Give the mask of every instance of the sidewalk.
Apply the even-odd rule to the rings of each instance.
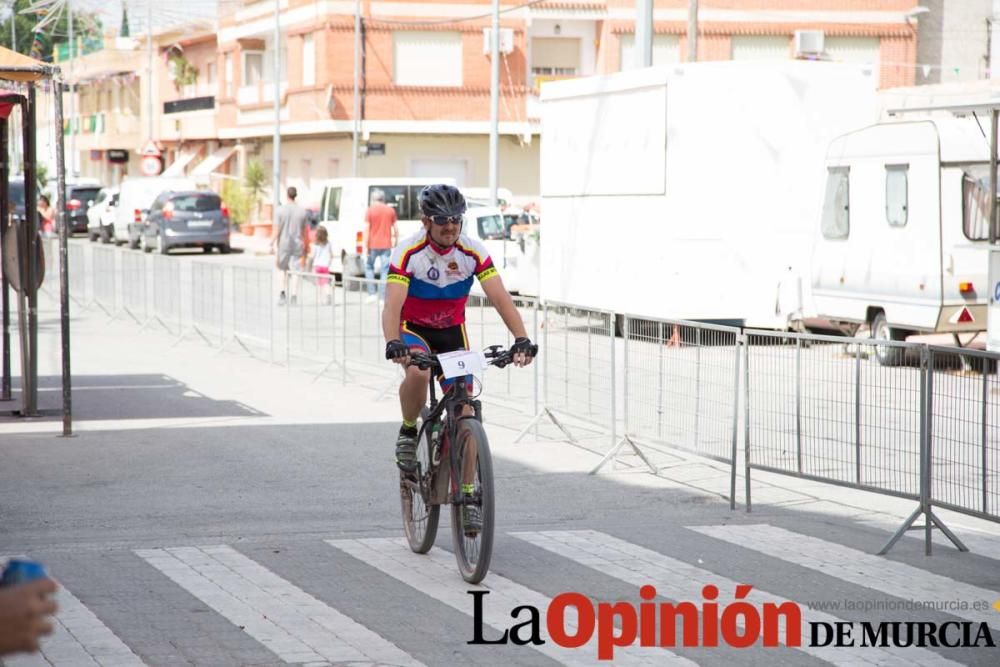
[[[175,339],[156,329],[141,330],[126,321],[110,321],[102,312],[73,310],[74,431],[79,438],[99,437],[100,431],[312,424],[396,423],[398,411],[391,375],[370,377],[366,387],[326,377],[314,381],[311,375],[254,359],[235,348],[221,352],[191,337],[177,345]],[[765,517],[773,511],[798,511],[816,513],[886,531],[886,539],[916,507],[916,502],[775,474],[752,471],[753,516]],[[599,474],[626,487],[646,489],[681,489],[715,503],[722,521],[729,515],[730,466],[664,447],[639,444],[659,471],[654,475],[626,448],[618,461],[609,462]],[[612,446],[609,434],[595,434],[576,445],[554,439],[559,432],[547,423],[540,427],[541,438],[534,442],[530,434],[519,443],[514,442],[518,429],[504,426],[503,408],[487,403],[486,421],[495,458],[516,462],[538,475],[589,472]],[[61,395],[58,389],[60,366],[57,314],[50,302],[41,308],[39,375],[42,379],[38,406],[43,409],[58,409]],[[1000,525],[936,508],[935,512],[973,552],[986,555],[1000,552]],[[17,433],[58,435],[62,428],[58,417],[30,420],[1,417],[0,436]],[[745,512],[742,464],[737,470],[737,512]],[[935,544],[951,544],[935,530]],[[15,339],[13,362],[16,370],[18,356]],[[583,437],[588,432],[568,422]]]
[[[242,250],[245,254],[259,256],[271,254],[270,249],[271,242],[269,237],[256,236],[251,236],[241,233],[233,233],[230,238],[231,248]]]

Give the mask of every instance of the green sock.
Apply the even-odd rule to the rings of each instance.
[[[463,494],[467,494],[470,495],[474,493],[475,489],[475,484],[462,484],[461,489]]]
[[[415,429],[418,422],[414,421],[409,421],[404,419],[403,422],[403,427],[407,429]]]

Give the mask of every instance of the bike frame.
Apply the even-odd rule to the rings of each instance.
[[[450,445],[457,439],[458,423],[463,419],[476,419],[480,413],[479,401],[469,397],[465,376],[457,378],[452,387],[438,402],[436,395],[435,380],[433,373],[429,384],[430,394],[430,408],[428,416],[424,421],[418,434],[418,439],[425,437],[427,429],[447,411],[444,428],[439,445],[442,456],[447,452],[449,464],[449,488],[446,496],[438,483],[441,467],[440,462],[435,466],[431,460],[430,488],[426,500],[428,505],[461,503],[458,480],[461,476],[457,450]],[[473,407],[474,415],[463,415],[465,406]]]

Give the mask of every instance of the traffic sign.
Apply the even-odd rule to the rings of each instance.
[[[155,176],[160,174],[162,170],[162,159],[157,155],[143,155],[140,161],[140,171],[146,176]]]
[[[149,139],[140,152],[144,156],[161,157],[161,153],[155,142]]]

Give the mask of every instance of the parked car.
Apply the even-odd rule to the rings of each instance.
[[[94,179],[82,178],[78,179],[66,179],[66,206],[68,213],[69,233],[88,233],[88,212],[91,202],[95,201],[102,187],[100,182]],[[54,197],[50,197],[51,202],[57,211],[62,209],[62,201],[58,195],[58,185],[56,180],[48,180],[47,185],[47,191],[53,193]]]
[[[150,207],[157,196],[166,191],[175,191],[198,190],[193,180],[184,178],[141,177],[125,179],[120,185],[119,204],[114,210],[113,221],[114,232],[113,236],[115,243],[128,243],[134,249],[139,247],[142,227]]]
[[[104,243],[112,243],[114,236],[114,213],[119,201],[119,188],[115,187],[101,189],[94,200],[90,203],[87,212],[88,224],[87,222],[88,237],[93,243],[100,239]]]
[[[211,191],[186,190],[162,192],[153,202],[141,231],[140,242],[145,252],[150,252],[155,249],[162,254],[166,254],[172,249],[184,247],[201,247],[206,252],[211,252],[213,246],[225,254],[230,252],[230,219],[228,210],[218,195]]]

